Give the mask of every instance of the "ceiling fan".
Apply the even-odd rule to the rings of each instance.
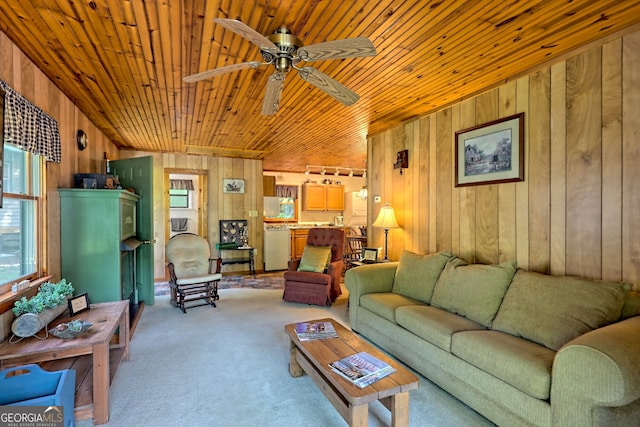
[[[273,65],[276,71],[269,78],[262,107],[262,115],[274,115],[278,110],[286,73],[292,68],[296,70],[301,78],[307,81],[342,103],[349,106],[358,101],[359,97],[355,92],[313,67],[307,66],[298,67],[299,62],[311,62],[319,60],[374,56],[378,53],[371,41],[365,37],[352,38],[319,43],[306,46],[286,28],[281,28],[268,36],[264,36],[238,20],[231,19],[215,18],[214,22],[239,35],[258,46],[264,62],[245,62],[222,67],[206,71],[185,77],[184,81],[190,83],[213,77],[222,74],[249,68],[257,68],[264,65]]]

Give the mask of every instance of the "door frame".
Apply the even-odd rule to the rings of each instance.
[[[163,197],[163,202],[165,222],[164,226],[165,242],[168,242],[171,234],[170,223],[169,191],[170,187],[170,174],[192,175],[198,178],[198,223],[197,234],[206,238],[208,234],[208,170],[200,169],[168,168],[164,168]],[[165,267],[165,280],[169,279],[168,271]]]

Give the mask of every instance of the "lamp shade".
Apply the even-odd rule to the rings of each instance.
[[[382,207],[375,222],[372,225],[375,227],[379,227],[385,229],[390,229],[399,228],[398,224],[395,217],[394,210],[387,202],[384,207]]]

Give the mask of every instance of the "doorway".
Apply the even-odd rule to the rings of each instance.
[[[165,169],[165,215],[167,219],[165,227],[165,241],[177,234],[187,232],[206,237],[208,231],[207,208],[207,171],[193,170]]]

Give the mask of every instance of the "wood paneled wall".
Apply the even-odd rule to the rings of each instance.
[[[219,219],[248,219],[249,244],[258,250],[255,259],[256,269],[263,269],[263,227],[262,218],[263,206],[262,161],[236,158],[215,157],[202,155],[191,155],[176,153],[157,153],[123,150],[120,154],[120,159],[144,156],[153,156],[154,180],[154,218],[155,250],[154,275],[157,280],[165,278],[166,261],[164,252],[170,219],[166,214],[168,210],[168,188],[164,179],[165,170],[179,171],[179,173],[197,173],[205,175],[207,196],[203,208],[206,212],[207,224],[207,237],[215,251],[215,243],[219,241]],[[224,178],[245,179],[245,194],[225,194],[222,189]],[[248,264],[225,265],[222,272],[241,271],[248,271]],[[257,211],[258,216],[250,217],[248,211]]]
[[[111,142],[75,105],[73,101],[65,96],[15,45],[4,33],[0,32],[0,78],[35,105],[57,120],[60,133],[62,149],[62,163],[46,162],[46,187],[44,192],[47,218],[43,236],[47,249],[45,260],[41,263],[44,269],[43,273],[53,275],[55,280],[60,279],[60,209],[57,188],[73,186],[73,174],[78,173],[98,173],[104,170],[104,152],[112,159],[118,159],[118,150]],[[82,129],[88,134],[88,146],[84,151],[77,150],[76,135],[77,129]]]
[[[632,282],[637,289],[640,285],[640,116],[637,112],[637,103],[640,98],[640,33],[635,33],[581,53],[522,78],[433,114],[416,119],[386,132],[369,137],[369,224],[373,223],[382,204],[388,202],[393,206],[402,229],[389,231],[389,256],[396,261],[404,248],[421,253],[450,250],[470,262],[497,263],[515,259],[522,268],[557,275],[573,275]],[[457,131],[517,113],[525,112],[525,182],[454,188],[454,135]],[[402,176],[393,167],[396,151],[409,149],[409,167]],[[373,246],[383,246],[383,231],[370,226]],[[382,195],[381,205],[373,202],[374,195]]]

